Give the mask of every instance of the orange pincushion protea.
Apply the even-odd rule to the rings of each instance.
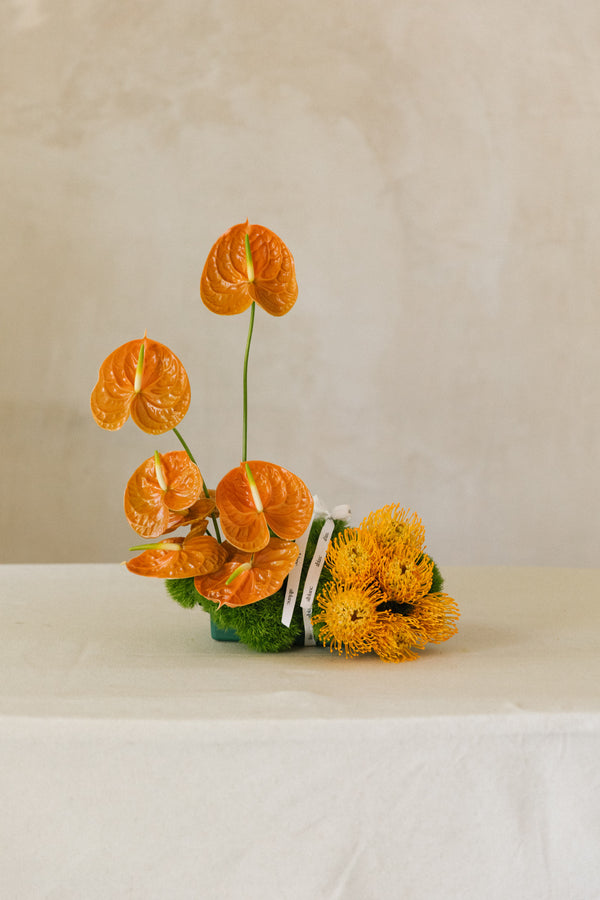
[[[188,376],[181,362],[166,346],[145,337],[127,343],[118,348],[107,357],[100,368],[98,381],[91,395],[91,409],[97,424],[106,430],[116,430],[122,427],[130,416],[142,431],[152,434],[162,434],[177,426],[184,417],[189,407],[191,396]]]
[[[170,538],[149,546],[141,554],[126,562],[126,566],[129,571],[142,576],[175,579],[194,577],[219,569],[227,559],[227,552],[223,545],[218,543],[211,535],[193,535]]]
[[[262,550],[269,542],[269,527],[279,537],[285,540],[292,541],[301,536],[309,525],[313,509],[313,498],[304,482],[297,476],[282,467],[263,461],[241,462],[239,467],[232,470],[219,482],[216,492],[216,500],[220,515],[221,526],[227,540],[238,549],[250,553]]]
[[[228,548],[228,561],[219,569],[209,574],[197,576],[194,582],[197,591],[204,597],[223,606],[236,607],[249,605],[273,594],[279,589],[294,566],[299,553],[299,548],[294,542],[271,538],[267,547],[254,554],[246,553],[228,544],[221,545]]]
[[[127,483],[124,498],[125,513],[132,528],[142,537],[157,537],[185,522],[185,515],[201,495],[203,487],[203,480],[199,469],[189,458],[185,451],[174,451],[162,455],[157,452],[138,467]],[[210,513],[215,505],[211,498],[201,506],[209,510],[197,518],[202,518]]]
[[[201,297],[205,305],[213,312],[224,315],[232,315],[244,312],[255,301],[268,313],[274,316],[282,316],[290,310],[297,299],[298,291],[292,254],[280,238],[265,227],[246,222],[232,227],[217,240],[209,253],[202,275],[200,289]],[[251,261],[246,260],[246,235],[248,235]]]

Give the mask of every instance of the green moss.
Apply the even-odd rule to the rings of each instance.
[[[437,565],[434,560],[432,583],[429,593],[436,593],[440,592],[443,588],[444,580],[440,571]]]
[[[213,602],[211,616],[218,628],[234,629],[243,643],[260,652],[279,652],[291,648],[302,631],[302,615],[296,610],[289,629],[281,623],[281,618],[285,593],[284,586],[273,595],[255,603],[237,608],[222,607],[218,610]]]
[[[167,591],[172,598],[183,607],[188,608],[192,608],[200,602],[200,596],[196,590],[194,584],[194,577],[189,578],[175,579],[167,579],[165,583]]]

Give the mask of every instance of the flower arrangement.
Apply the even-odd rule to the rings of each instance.
[[[459,612],[455,601],[442,591],[442,577],[432,558],[425,551],[424,528],[418,515],[393,504],[371,513],[357,528],[348,525],[349,510],[339,507],[330,514],[321,509],[302,479],[277,463],[247,459],[248,409],[248,363],[257,305],[270,315],[281,317],[291,310],[298,296],[293,256],[280,238],[265,227],[244,222],[229,229],[214,244],[204,266],[200,287],[201,299],[210,311],[225,316],[251,311],[243,367],[242,455],[240,464],[222,477],[215,490],[210,490],[178,427],[190,408],[190,382],[181,361],[169,348],[145,336],[118,347],[103,362],[90,400],[96,424],[110,431],[120,429],[129,418],[146,434],[157,435],[172,431],[183,449],[162,454],[157,451],[138,466],[125,485],[124,512],[137,536],[150,540],[129,549],[138,554],[124,563],[130,571],[141,576],[163,578],[170,596],[185,608],[199,606],[210,613],[213,637],[240,641],[259,651],[277,652],[299,644],[322,645],[350,656],[373,652],[386,661],[412,660],[426,644],[444,641],[456,633]]]

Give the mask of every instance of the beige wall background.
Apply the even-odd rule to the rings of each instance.
[[[599,565],[600,6],[595,0],[372,0],[365,2],[198,0],[11,0],[0,5],[2,241],[1,407],[2,493],[0,556],[3,562],[122,561],[136,538],[121,514],[126,479],[152,451],[179,448],[170,435],[153,440],[129,423],[118,433],[101,432],[89,414],[89,398],[101,361],[118,345],[144,334],[169,345],[185,363],[192,385],[192,406],[181,428],[211,486],[241,459],[241,375],[248,317],[214,317],[200,302],[197,288],[205,257],[215,239],[229,226],[247,218],[277,231],[294,253],[301,296],[290,314],[277,320],[258,310],[251,356],[249,456],[274,461],[301,475],[326,504],[350,503],[355,521],[382,504],[396,501],[421,513],[431,553],[443,564]]]

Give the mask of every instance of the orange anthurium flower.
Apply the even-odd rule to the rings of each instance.
[[[177,426],[184,417],[189,407],[191,396],[188,376],[181,362],[166,346],[144,337],[124,344],[108,356],[100,368],[98,381],[91,395],[91,409],[98,426],[108,430],[116,430],[122,427],[130,415],[135,423],[146,433],[162,434]]]
[[[193,577],[219,569],[227,559],[227,550],[210,535],[189,535],[185,538],[179,537],[169,538],[147,546],[141,554],[126,562],[126,568],[135,574],[152,577],[175,579]],[[143,549],[135,546],[132,550]]]
[[[203,495],[186,510],[178,511],[169,510],[170,514],[169,525],[164,534],[169,533],[183,526],[190,526],[196,533],[205,533],[208,524],[207,517],[216,513],[216,504],[213,497],[208,498]]]
[[[298,291],[292,254],[280,238],[263,226],[252,224],[246,223],[235,225],[219,238],[210,251],[202,274],[200,290],[202,301],[213,312],[224,315],[243,313],[255,300],[268,314],[281,317],[290,310],[297,299]],[[246,235],[248,235],[250,254],[249,259],[246,250]]]
[[[126,516],[133,529],[142,537],[157,537],[174,528],[174,518],[179,514],[179,524],[183,524],[184,515],[198,499],[203,490],[203,480],[199,469],[189,458],[185,451],[173,451],[162,455],[157,452],[137,468],[127,483],[124,498],[124,507]]]
[[[239,467],[232,470],[220,481],[216,491],[216,501],[219,509],[221,526],[227,540],[240,550],[252,553],[263,549],[269,542],[269,528],[282,539],[291,541],[301,536],[309,524],[313,509],[313,498],[304,482],[297,476],[282,467],[263,461],[241,462]]]
[[[201,595],[221,606],[237,607],[251,604],[275,593],[293,568],[299,552],[298,546],[294,542],[271,538],[267,547],[254,554],[243,552],[230,545],[224,544],[230,554],[227,562],[219,569],[208,574],[197,576],[194,582],[196,588]]]
[[[188,536],[205,534],[208,528],[208,518],[204,518],[194,523],[191,527]]]

